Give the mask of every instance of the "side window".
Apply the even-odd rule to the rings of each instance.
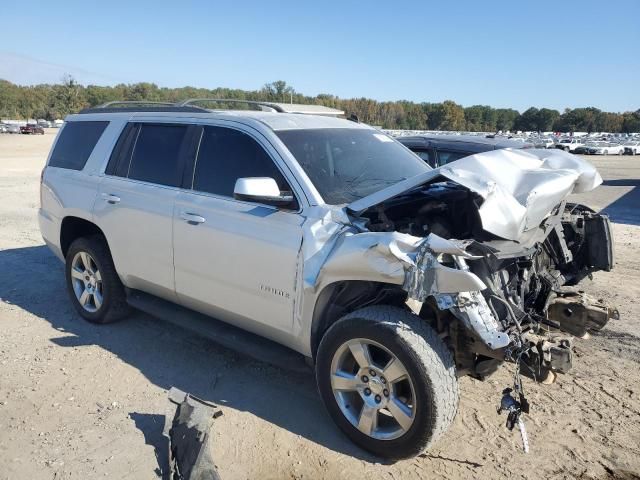
[[[125,154],[123,158],[124,162],[119,162],[117,168],[116,175],[126,176],[129,178],[167,186],[180,186],[182,178],[181,154],[188,127],[187,125],[153,124],[140,124],[138,128],[130,150],[130,155]],[[129,156],[128,166],[126,160]]]
[[[245,177],[270,177],[275,180],[282,192],[291,190],[285,179],[265,150],[251,137],[239,131],[222,127],[204,127],[203,133],[194,169],[193,182],[193,189],[201,191],[229,197],[233,197],[233,191],[237,179]]]
[[[414,154],[415,153],[429,165],[433,167],[435,167],[435,159],[434,159],[431,151],[429,150],[414,150]]]
[[[470,155],[469,153],[464,152],[448,151],[438,150],[438,158],[440,166],[447,164]]]
[[[82,121],[80,122],[68,122],[64,127],[53,151],[48,166],[55,167],[77,170],[82,170],[86,163],[94,148],[109,122],[101,121]]]

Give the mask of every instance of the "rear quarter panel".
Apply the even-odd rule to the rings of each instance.
[[[43,173],[41,188],[41,205],[39,213],[39,221],[42,235],[45,241],[59,258],[63,260],[63,256],[60,248],[60,226],[65,217],[73,216],[94,222],[92,212],[101,178],[98,174],[103,171],[111,151],[126,120],[117,119],[111,121],[96,144],[82,171],[48,166],[53,151],[58,140],[64,131],[64,127],[60,129],[47,159],[47,165]]]

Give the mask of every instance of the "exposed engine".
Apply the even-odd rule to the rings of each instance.
[[[549,215],[547,224],[541,225],[542,237],[530,249],[513,248],[512,253],[495,247],[506,242],[483,229],[478,212],[483,200],[477,194],[454,182],[442,182],[431,184],[393,198],[363,213],[369,231],[386,232],[396,231],[422,237],[432,233],[447,239],[471,239],[467,251],[478,255],[461,266],[454,257],[440,256],[440,264],[471,270],[488,286],[481,293],[493,315],[500,323],[500,330],[511,337],[510,345],[502,349],[489,348],[471,331],[428,302],[422,308],[421,315],[432,319],[440,331],[446,334],[455,353],[459,371],[482,377],[492,373],[503,360],[513,361],[523,365],[522,373],[539,381],[547,379],[553,372],[564,373],[571,367],[571,337],[562,333],[578,336],[601,329],[610,318],[617,318],[618,312],[603,303],[584,294],[567,289],[595,271],[609,271],[613,265],[613,251],[609,219],[582,205],[562,203]]]

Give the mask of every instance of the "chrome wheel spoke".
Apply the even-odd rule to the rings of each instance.
[[[365,403],[362,408],[358,422],[358,429],[362,432],[370,436],[371,436],[377,427],[378,413],[378,409],[370,406]]]
[[[96,269],[94,273],[94,276],[97,282],[101,282],[102,280],[100,271]]]
[[[400,361],[393,357],[392,357],[383,370],[383,374],[386,379],[388,383],[393,383],[406,377],[407,373]]]
[[[80,296],[79,299],[80,304],[84,307],[87,305],[91,295],[88,291],[88,290],[85,289]]]
[[[98,309],[101,307],[103,301],[102,294],[96,290],[93,294],[93,297],[95,308]]]
[[[358,376],[346,374],[342,372],[337,372],[332,375],[331,380],[332,387],[334,391],[353,391],[357,390],[359,386],[361,386]]]
[[[91,260],[89,254],[85,252],[80,252],[80,259],[86,271],[92,271],[91,262]]]
[[[72,267],[71,270],[71,274],[72,278],[79,280],[83,282],[85,281],[85,276],[84,272],[79,270],[76,267]]]
[[[368,345],[362,342],[358,341],[353,341],[348,344],[351,353],[360,367],[360,368],[364,369],[370,367],[372,364],[372,362]]]
[[[400,426],[404,431],[408,430],[411,425],[413,421],[412,413],[411,408],[402,402],[396,397],[392,396],[387,406],[389,411]]]

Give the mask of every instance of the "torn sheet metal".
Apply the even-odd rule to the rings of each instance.
[[[403,287],[413,299],[422,302],[432,295],[485,290],[486,286],[483,281],[473,273],[462,269],[444,266],[438,260],[436,254],[445,253],[452,255],[474,258],[464,250],[461,245],[442,238],[434,234],[430,234],[421,244],[418,250],[413,268],[407,269]]]
[[[560,150],[520,150],[502,149],[469,156],[384,189],[348,205],[346,210],[356,215],[382,202],[441,177],[451,180],[479,194],[485,200],[479,210],[483,229],[506,240],[518,241],[529,231],[536,228],[568,194],[590,191],[602,183],[602,179],[594,167],[579,157]]]
[[[220,480],[212,455],[212,428],[214,419],[222,415],[221,411],[213,404],[197,398],[172,386],[169,392],[169,398],[171,402],[178,405],[174,418],[167,417],[163,435],[169,439],[169,468],[171,480]]]

